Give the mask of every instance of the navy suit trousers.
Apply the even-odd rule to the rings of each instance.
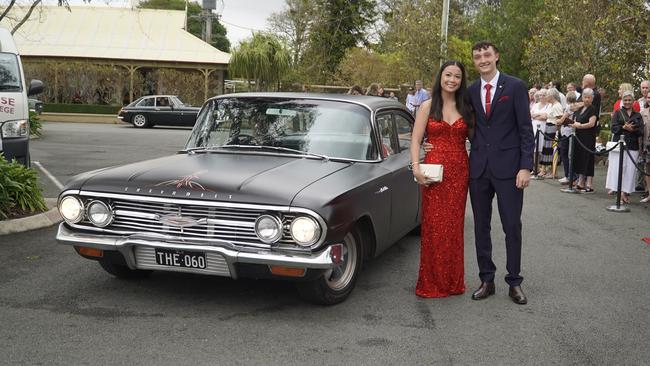
[[[498,209],[505,237],[507,259],[506,264],[507,274],[504,280],[511,286],[519,286],[524,278],[520,276],[521,260],[522,234],[521,214],[523,205],[523,190],[516,187],[516,178],[498,179],[493,177],[487,164],[483,174],[478,178],[469,180],[469,190],[474,219],[475,231],[475,242],[480,278],[482,282],[494,282],[496,267],[492,259],[491,222],[492,212],[492,203],[496,193]]]

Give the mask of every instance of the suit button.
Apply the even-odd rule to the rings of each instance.
[[[486,144],[487,147],[490,147],[490,144]]]

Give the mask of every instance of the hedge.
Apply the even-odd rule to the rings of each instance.
[[[63,104],[45,103],[43,112],[64,113],[76,113],[99,114],[117,114],[121,108],[121,106],[105,105],[72,104]]]
[[[46,211],[47,207],[43,198],[42,191],[38,184],[38,173],[33,169],[25,167],[14,160],[9,163],[0,153],[0,220],[31,213]]]

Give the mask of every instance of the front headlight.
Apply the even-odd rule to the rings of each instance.
[[[99,200],[95,200],[90,203],[87,208],[87,216],[90,222],[96,226],[100,227],[104,227],[110,224],[113,219],[113,215],[112,211],[107,204]]]
[[[269,244],[274,243],[281,239],[282,235],[282,224],[280,219],[274,216],[270,215],[262,215],[257,218],[255,225],[255,232],[258,238],[263,242]]]
[[[318,239],[320,235],[320,228],[318,223],[313,219],[309,217],[304,216],[300,216],[293,220],[290,226],[290,230],[292,237],[296,243],[302,246],[310,246],[315,243]]]
[[[76,223],[82,220],[83,216],[83,205],[81,201],[77,198],[73,196],[66,196],[60,201],[59,206],[59,211],[62,217],[69,223]]]
[[[13,121],[8,121],[2,124],[2,138],[14,138],[27,136],[29,132],[29,120],[15,120]]]

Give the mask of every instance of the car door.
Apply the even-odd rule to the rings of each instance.
[[[184,104],[181,100],[176,97],[171,97],[170,99],[174,104],[174,110],[177,111],[177,115],[179,119],[178,121],[179,125],[186,126],[194,126],[196,121],[197,113],[195,109],[190,108]]]
[[[172,108],[171,103],[168,97],[164,96],[160,97],[155,97],[155,113],[154,111],[155,118],[154,123],[164,125],[173,125],[176,119],[175,113]]]
[[[413,179],[412,173],[408,168],[410,160],[410,153],[408,147],[410,143],[410,121],[396,111],[392,110],[379,113],[376,118],[379,132],[383,162],[379,163],[390,172],[388,180],[391,200],[390,236],[392,241],[397,240],[417,226],[419,213],[419,188]],[[396,125],[400,122],[400,128]],[[406,131],[404,128],[406,122]]]

